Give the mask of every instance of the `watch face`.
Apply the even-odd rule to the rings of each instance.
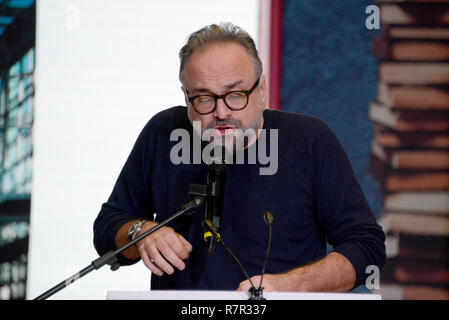
[[[144,223],[147,220],[140,220],[136,222],[130,227],[130,228],[128,232],[127,237],[129,241],[132,241],[133,239],[134,234],[138,231],[140,231],[141,227]]]

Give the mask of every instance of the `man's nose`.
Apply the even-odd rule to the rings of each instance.
[[[219,119],[226,119],[230,117],[232,113],[232,110],[227,107],[225,103],[223,98],[221,98],[217,100],[217,104],[216,108],[214,112],[214,116]]]

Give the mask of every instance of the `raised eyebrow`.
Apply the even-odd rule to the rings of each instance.
[[[198,88],[195,88],[192,92],[192,93],[195,92],[204,93],[215,94],[213,91],[207,88],[203,88],[202,87]],[[242,81],[244,80],[239,80],[231,84],[227,85],[224,86],[225,91],[231,90],[232,89],[238,85],[244,82]]]

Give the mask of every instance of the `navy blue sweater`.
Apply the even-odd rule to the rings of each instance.
[[[270,110],[265,110],[264,115],[264,129],[278,129],[278,169],[275,175],[260,175],[259,169],[268,165],[254,164],[232,164],[228,166],[221,230],[221,235],[224,241],[242,262],[250,276],[260,274],[268,242],[268,228],[263,219],[264,211],[272,211],[274,215],[272,247],[266,273],[280,273],[322,258],[326,255],[326,241],[333,246],[333,250],[342,254],[354,265],[357,278],[355,286],[365,284],[367,265],[377,265],[381,270],[385,262],[385,235],[373,216],[343,148],[328,126],[318,119],[302,115]],[[192,126],[187,117],[186,107],[175,107],[156,114],[142,130],[120,174],[109,199],[103,205],[94,225],[94,243],[99,255],[116,248],[114,239],[119,228],[129,220],[144,217],[151,220],[156,212],[156,221],[161,221],[180,210],[182,205],[189,201],[188,192],[190,183],[206,184],[207,171],[204,164],[184,164],[174,165],[170,160],[170,150],[178,141],[170,141],[170,133],[176,128],[183,128],[192,133]],[[219,289],[234,290],[245,277],[230,255],[219,245],[213,255],[208,255],[202,225],[206,205],[202,205],[194,214],[181,217],[169,224],[192,244],[193,250],[184,270],[160,277],[152,275],[151,285],[152,289]],[[123,265],[136,263],[120,256],[119,262]],[[258,148],[256,143],[249,148]]]

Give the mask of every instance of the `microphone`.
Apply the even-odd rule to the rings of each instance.
[[[207,182],[207,191],[206,202],[205,221],[210,221],[218,235],[221,228],[221,221],[223,206],[224,193],[227,170],[226,164],[222,163],[213,163],[208,165]],[[208,253],[213,254],[215,250],[218,240],[217,236],[209,231],[205,230],[204,239],[207,241]]]
[[[250,277],[248,273],[241,262],[224,242],[214,226],[209,220],[204,220],[204,227],[210,231],[216,238],[217,242],[221,242],[226,251],[229,253],[239,266],[242,272],[249,281],[251,286],[249,290],[250,296],[249,300],[266,300],[263,297],[263,287],[261,287],[263,278],[271,249],[272,233],[272,223],[274,220],[274,214],[271,212],[265,212],[264,217],[264,221],[268,224],[269,228],[269,237],[267,250],[262,271],[261,275],[261,279],[258,288],[256,288]]]
[[[274,220],[274,214],[271,212],[267,211],[264,215],[264,221],[268,224],[269,228],[269,236],[267,250],[261,274],[261,278],[260,281],[259,286],[257,289],[253,287],[249,289],[252,299],[250,300],[259,300],[264,299],[263,296],[263,289],[262,284],[263,278],[271,249],[272,235],[272,224]]]

